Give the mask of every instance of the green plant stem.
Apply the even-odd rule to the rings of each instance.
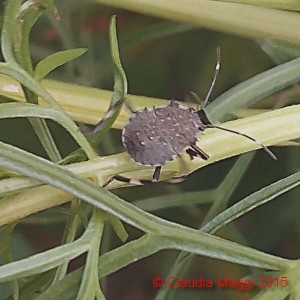
[[[298,0],[222,0],[222,2],[226,2],[244,4],[248,4],[260,6],[265,6],[267,7],[280,9],[291,10],[299,11],[300,9],[300,5]]]
[[[78,229],[80,218],[77,214],[78,209],[79,211],[80,205],[80,201],[76,199],[71,202],[70,212],[71,214],[68,220],[65,231],[62,244],[67,244],[73,242],[75,238],[76,233]],[[69,263],[69,260],[61,265],[60,265],[57,270],[53,281],[54,282],[63,278],[64,278],[67,272],[67,268]]]
[[[16,66],[17,69],[20,69],[18,64],[24,68],[24,72],[27,72],[30,77],[33,73],[29,50],[29,36],[31,28],[36,21],[40,13],[36,11],[28,11],[25,20],[18,20],[18,17],[21,6],[20,7],[21,1],[16,0],[12,0],[8,2],[5,8],[3,25],[2,26],[2,51],[5,58],[8,63]],[[45,120],[35,119],[28,118],[41,143],[52,161],[57,161],[61,160],[61,157],[50,131]],[[29,88],[22,84],[22,88],[26,99],[29,103],[37,103],[38,96],[32,92]],[[23,26],[19,37],[22,41],[18,41],[18,44],[14,43],[16,39],[16,31],[19,30],[18,24]]]
[[[225,259],[232,262],[260,267],[275,269],[281,269],[286,268],[289,262],[286,260],[263,253],[216,237],[201,233],[189,228],[163,220],[141,210],[105,190],[99,188],[94,183],[79,177],[48,161],[35,156],[27,152],[5,144],[0,142],[0,165],[29,176],[36,178],[72,194],[80,199],[117,217],[129,224],[142,230],[159,236],[168,242],[168,248],[178,249],[212,257]],[[0,268],[3,279],[11,277],[13,272],[17,272],[17,268],[6,265]],[[35,268],[37,262],[32,262],[31,262]],[[7,275],[7,268],[12,273]],[[28,265],[26,265],[27,271],[29,272]],[[44,266],[40,266],[44,270]]]
[[[237,85],[220,96],[207,106],[206,110],[211,121],[217,120],[221,121],[226,114],[231,113],[235,110],[243,107],[247,107],[254,104],[258,101],[299,81],[300,79],[300,57],[291,61],[270,69],[249,79],[242,83]],[[112,98],[112,92],[110,91],[90,88],[48,80],[44,80],[42,83],[46,90],[57,99],[60,106],[76,121],[94,125],[97,124],[106,111]],[[22,102],[24,99],[18,84],[13,80],[6,76],[0,75],[0,93],[5,96],[16,100]],[[132,95],[128,95],[127,99],[132,106],[137,110],[145,107],[160,106],[168,103],[168,100]],[[122,129],[129,116],[128,110],[123,108],[113,126],[115,128]],[[41,101],[39,105],[45,105]],[[85,101],[81,101],[84,97]],[[18,77],[17,79],[23,79]]]
[[[203,230],[201,227],[214,217],[224,210],[225,210],[228,204],[230,197],[235,190],[241,179],[245,171],[249,165],[254,155],[250,153],[240,157],[236,163],[223,181],[218,187],[215,191],[215,200],[209,210],[202,222],[199,230]],[[169,273],[168,277],[172,276],[184,278],[186,271],[191,264],[194,257],[194,255],[187,252],[181,252],[178,256]],[[159,291],[156,296],[155,300],[164,299],[172,299],[172,298],[176,292],[176,289],[171,289],[165,285]]]
[[[105,299],[102,293],[99,283],[98,264],[100,243],[103,231],[105,214],[99,210],[95,209],[93,212],[89,225],[84,235],[90,236],[89,240],[90,248],[87,256],[86,263],[83,274],[81,285],[76,299],[81,300],[85,300],[94,299],[96,295],[98,299]]]
[[[157,236],[153,236],[152,234],[145,234],[144,236],[134,241],[130,242],[102,255],[99,260],[99,273],[101,277],[107,276],[128,265],[129,264],[142,259],[142,258],[147,257],[159,251],[168,247],[168,241]],[[51,297],[58,296],[62,294],[62,290],[66,293],[71,296],[76,295],[78,284],[82,275],[82,268],[81,268],[66,276],[63,281],[57,283],[42,294],[40,296],[37,300],[45,299],[46,300],[51,299]],[[290,266],[291,268],[297,264],[293,262]]]
[[[293,44],[300,44],[300,36],[298,30],[300,26],[300,20],[298,14],[292,12],[282,11],[265,7],[223,2],[219,1],[201,0],[188,0],[184,1],[178,0],[169,1],[151,0],[94,0],[94,2],[137,12],[148,15],[184,23],[193,24],[211,29],[247,37],[256,38],[265,38],[283,41]]]
[[[236,219],[240,216],[248,212],[265,203],[274,199],[280,195],[300,185],[300,172],[298,172],[274,183],[258,191],[243,199],[231,207],[218,214],[214,214],[214,218],[207,222],[204,222],[209,219],[206,217],[201,227],[199,230],[207,233],[214,234],[217,230]],[[169,276],[182,277],[184,272],[191,262],[193,257],[191,253],[182,252],[177,258],[175,263],[170,271]],[[172,295],[177,291],[164,287],[159,292],[157,295],[156,300],[165,299],[172,299]],[[213,206],[209,213],[214,210]]]
[[[300,81],[300,57],[285,63],[277,66],[261,73],[235,86],[218,97],[208,106],[206,110],[211,121],[217,120],[221,121],[226,114],[233,111],[244,107],[248,107],[256,103],[258,99],[262,99]]]
[[[300,106],[296,105],[250,117],[225,123],[223,126],[245,133],[255,137],[261,142],[267,145],[272,144],[277,144],[289,140],[299,138],[300,134],[300,129],[297,123],[300,117]],[[151,176],[152,168],[139,166],[132,161],[126,153],[119,154],[98,158],[90,161],[69,165],[64,168],[81,176],[97,178],[99,186],[109,177],[115,174],[123,174],[131,172],[131,176],[140,177]],[[205,136],[201,136],[201,144],[198,145],[210,154],[210,159],[205,162],[201,160],[186,160],[187,169],[191,172],[216,161],[255,149],[258,145],[240,136],[215,130],[208,130]],[[16,202],[24,203],[24,208],[19,211],[11,211],[9,214],[6,207],[10,207],[4,202],[0,203],[0,224],[2,225],[12,221],[16,218],[20,218],[35,212],[36,206],[41,210],[41,202],[48,208],[48,202],[43,200],[45,196],[43,192],[40,197],[28,197],[27,200],[16,200]],[[35,180],[17,177],[4,179],[0,182],[0,195],[9,194],[13,192],[19,192],[18,187],[20,183],[20,189],[27,187],[32,187],[40,184]],[[165,165],[162,171],[163,178],[169,178],[175,175],[181,175],[178,171],[178,162],[174,161]],[[114,181],[108,188],[114,188],[122,186],[129,186]],[[49,189],[48,193],[51,193]]]

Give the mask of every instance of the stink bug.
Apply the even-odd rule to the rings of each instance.
[[[127,178],[121,175],[114,175],[109,180],[104,183],[103,188],[114,180],[134,184],[138,184],[153,183],[158,181],[160,176],[161,168],[166,162],[171,161],[185,151],[191,158],[198,157],[207,160],[210,156],[196,145],[198,132],[202,132],[208,128],[215,128],[237,134],[249,139],[259,144],[271,158],[276,159],[276,156],[264,145],[255,139],[245,134],[215,125],[210,122],[204,110],[215,84],[220,68],[220,50],[218,47],[217,52],[217,59],[214,76],[208,92],[202,106],[197,110],[183,105],[173,100],[167,105],[159,107],[147,108],[137,111],[132,110],[132,114],[122,132],[122,141],[125,148],[132,159],[137,163],[146,166],[151,166],[155,167],[153,175],[151,180]],[[114,109],[118,109],[116,104],[105,116],[94,129],[94,133],[100,128],[108,117],[112,115]],[[184,179],[184,176],[178,178]]]

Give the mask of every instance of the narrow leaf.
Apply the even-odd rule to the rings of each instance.
[[[34,76],[37,80],[41,80],[42,79],[46,76],[52,71],[58,67],[66,63],[75,59],[84,54],[87,50],[88,49],[79,48],[77,49],[73,49],[62,51],[57,52],[48,56],[38,63],[34,71]]]
[[[213,233],[230,222],[236,219],[240,216],[267,202],[272,200],[284,193],[300,185],[300,172],[296,173],[278,181],[252,194],[221,213],[205,225],[200,229],[206,232]]]
[[[188,24],[194,24],[202,27],[246,37],[255,38],[266,38],[283,41],[294,44],[300,44],[300,37],[298,28],[300,27],[300,19],[297,13],[285,11],[259,6],[230,3],[226,3],[222,1],[198,0],[175,0],[171,1],[151,0],[92,0],[95,2],[136,12]]]
[[[112,125],[118,116],[125,100],[127,95],[127,80],[126,75],[121,63],[119,52],[118,42],[116,28],[116,17],[114,16],[111,18],[109,34],[110,42],[110,48],[113,65],[114,79],[114,83],[112,99],[110,105],[106,114],[103,118],[98,124],[94,130],[95,134],[91,139],[93,144],[96,144],[100,142]]]

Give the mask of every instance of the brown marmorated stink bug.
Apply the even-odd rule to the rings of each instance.
[[[162,166],[171,161],[185,151],[191,158],[198,157],[207,160],[210,156],[196,145],[197,138],[197,134],[209,128],[216,128],[243,136],[259,144],[271,158],[276,159],[276,156],[264,145],[255,139],[245,134],[215,125],[210,122],[203,108],[206,106],[216,81],[220,68],[220,50],[218,47],[217,52],[217,59],[214,76],[208,92],[202,106],[198,110],[184,106],[173,100],[167,105],[159,107],[147,108],[133,112],[122,132],[122,141],[125,148],[133,160],[140,165],[156,167],[151,180],[127,178],[121,175],[114,175],[109,180],[104,183],[103,188],[114,180],[133,184],[140,184],[158,182]],[[108,111],[107,113],[95,128],[94,132],[112,115],[113,111]],[[179,178],[184,178],[185,176],[175,178],[174,183]]]

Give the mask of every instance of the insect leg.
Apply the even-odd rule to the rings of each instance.
[[[194,144],[195,145],[192,145],[188,148],[186,149],[186,153],[189,154],[190,158],[192,159],[195,157],[199,157],[205,160],[207,160],[209,157],[210,156],[206,153],[204,151]],[[166,182],[171,183],[178,183],[184,181],[188,175],[189,174],[187,174],[175,177],[165,180]],[[182,165],[181,173],[183,168],[185,169],[183,173],[187,173],[188,169],[185,163],[185,162],[180,155],[177,156],[181,159]]]
[[[191,160],[193,160],[195,156],[196,158],[197,156],[197,154],[193,149],[189,148],[187,150],[186,148],[186,153],[189,155]]]
[[[190,156],[191,158],[194,157],[199,157],[205,160],[207,160],[209,157],[209,155],[197,146],[194,144],[195,145],[191,145],[186,151]]]
[[[104,187],[108,186],[111,182],[115,180],[126,183],[138,185],[148,184],[157,182],[159,178],[161,170],[161,166],[156,166],[151,180],[143,179],[138,179],[125,177],[121,175],[115,175],[108,179],[103,185],[103,187]]]
[[[154,174],[153,172],[152,182],[157,182],[159,178],[161,170],[161,166],[156,166],[155,169]]]
[[[108,186],[111,182],[115,180],[126,183],[137,185],[141,185],[149,183],[153,183],[157,181],[142,179],[129,178],[121,175],[114,175],[106,181],[103,185],[103,187],[104,187]]]
[[[120,175],[115,175],[111,177],[103,184],[103,187],[105,187],[109,185],[112,181],[116,180],[121,182],[130,183],[131,179]]]
[[[197,146],[194,144],[192,145],[186,149],[186,153],[189,154],[190,158],[192,159],[195,157],[199,157],[203,159],[203,160],[207,160],[209,157],[209,155]],[[188,175],[187,173],[186,175],[182,175],[177,177],[174,177],[170,179],[167,179],[166,182],[171,183],[178,183],[184,181]],[[188,169],[184,161],[180,155],[177,156],[181,159],[182,164],[185,169],[186,172]]]

